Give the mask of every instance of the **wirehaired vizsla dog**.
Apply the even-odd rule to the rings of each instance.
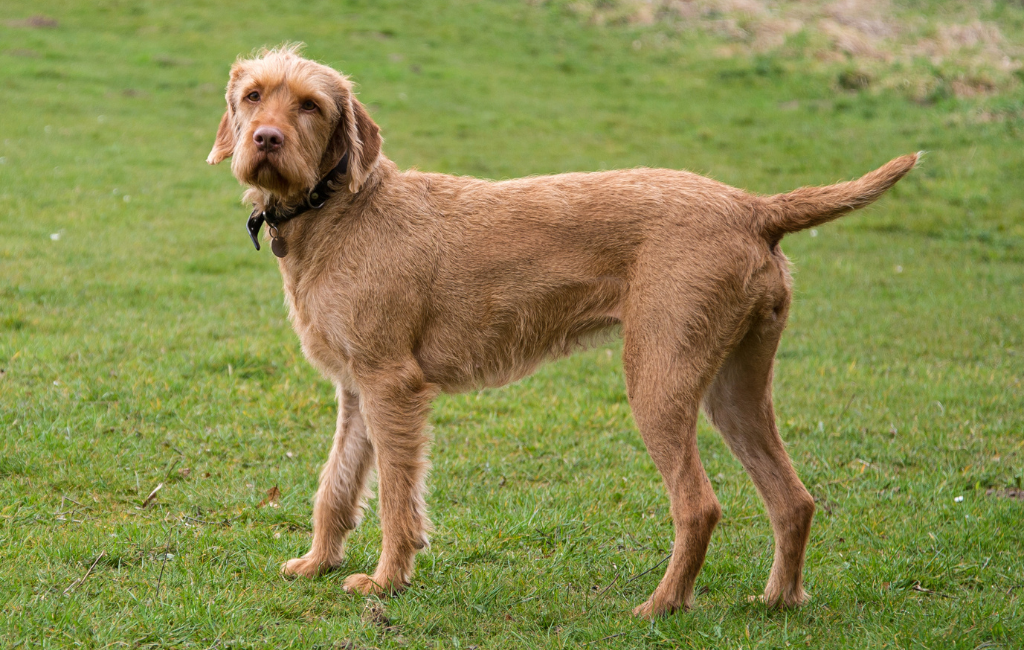
[[[774,561],[762,599],[771,605],[792,606],[806,601],[801,572],[815,503],[794,471],[776,427],[772,401],[773,362],[791,302],[791,276],[779,243],[784,235],[821,224],[871,203],[916,165],[917,155],[902,156],[855,181],[761,197],[691,173],[660,168],[534,177],[497,182],[399,169],[383,154],[381,133],[341,73],[299,56],[297,47],[286,45],[234,63],[226,90],[227,107],[207,162],[215,164],[227,157],[254,210],[248,225],[254,240],[265,221],[283,279],[291,321],[308,359],[336,385],[339,413],[334,441],[314,500],[312,549],[282,566],[284,574],[311,577],[341,565],[345,537],[360,522],[370,469],[376,467],[383,543],[375,573],[349,575],[343,589],[364,594],[396,593],[410,583],[416,551],[425,547],[430,526],[423,496],[429,444],[427,422],[431,401],[441,392],[503,385],[529,374],[544,360],[570,353],[606,329],[621,327],[628,397],[637,426],[668,491],[675,535],[670,562],[653,595],[633,611],[640,616],[659,615],[692,605],[694,584],[721,510],[697,454],[696,425],[701,406],[749,473],[767,507],[776,540]]]

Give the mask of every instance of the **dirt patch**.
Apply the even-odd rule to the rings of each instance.
[[[1024,501],[1024,489],[1016,488],[1007,488],[997,489],[993,488],[986,491],[986,495],[1016,500]]]
[[[21,28],[48,29],[53,29],[59,27],[59,21],[53,18],[41,15],[35,15],[24,19],[6,21],[6,25],[10,27]]]
[[[392,640],[404,646],[405,640],[400,634],[401,630],[397,625],[392,624],[391,620],[386,615],[385,605],[381,602],[377,601],[368,601],[360,617],[364,623],[375,627],[384,633],[392,636]]]

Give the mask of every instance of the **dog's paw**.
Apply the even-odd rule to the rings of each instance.
[[[653,606],[650,600],[648,600],[633,609],[633,615],[639,618],[650,619],[654,617],[653,613]]]
[[[771,595],[767,594],[753,595],[747,597],[748,602],[761,604],[767,607],[779,608],[779,609],[800,607],[810,601],[810,595],[801,589],[800,594],[791,595],[784,598],[780,595]]]
[[[298,577],[313,578],[323,574],[331,570],[329,566],[315,558],[304,556],[305,557],[296,558],[289,560],[282,565],[281,569],[281,573],[288,577]]]
[[[373,595],[381,597],[395,595],[405,589],[409,585],[406,582],[383,579],[376,576],[370,576],[366,574],[354,574],[347,577],[342,585],[345,592],[352,593],[358,593],[367,596]]]
[[[678,604],[674,604],[666,600],[656,599],[652,597],[640,605],[633,609],[634,616],[645,619],[653,619],[659,617],[668,615],[680,609],[686,610],[687,608]]]
[[[385,594],[385,590],[367,574],[354,574],[347,577],[343,584],[343,590],[348,593],[357,593],[365,596],[374,595],[380,596]]]

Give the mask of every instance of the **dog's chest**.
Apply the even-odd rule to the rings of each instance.
[[[324,288],[316,285],[300,286],[284,272],[284,287],[289,316],[293,328],[299,338],[305,357],[327,377],[335,381],[347,382],[351,359],[348,328],[337,304],[338,295],[326,296]]]

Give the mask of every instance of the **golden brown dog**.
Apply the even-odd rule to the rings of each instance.
[[[383,548],[375,573],[348,576],[345,591],[392,594],[410,583],[416,551],[425,547],[430,526],[423,497],[429,439],[426,425],[431,401],[440,392],[502,385],[529,374],[541,361],[569,353],[599,332],[621,325],[628,396],[639,431],[667,487],[675,530],[672,558],[658,587],[634,613],[647,617],[691,606],[694,583],[721,510],[698,457],[696,426],[701,405],[750,475],[767,507],[776,541],[774,562],[762,599],[785,607],[806,601],[801,572],[815,503],[795,473],[777,431],[772,404],[773,361],[791,301],[791,278],[778,242],[785,234],[818,225],[873,202],[916,164],[917,155],[903,156],[855,181],[772,196],[757,196],[685,171],[641,169],[535,177],[498,182],[400,170],[382,153],[380,132],[356,97],[346,76],[299,56],[296,47],[282,47],[234,64],[226,91],[227,106],[208,163],[233,155],[232,172],[248,189],[244,198],[261,210],[286,214],[303,204],[311,190],[347,156],[325,204],[279,224],[271,233],[287,252],[279,261],[292,322],[307,358],[337,386],[339,417],[333,445],[315,497],[312,547],[306,555],[283,564],[286,575],[313,576],[341,565],[345,536],[359,523],[369,472],[376,463]]]

